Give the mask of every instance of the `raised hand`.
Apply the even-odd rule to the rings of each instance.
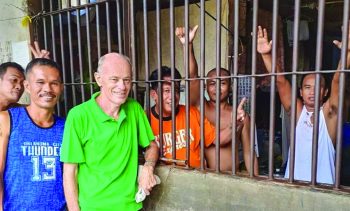
[[[342,46],[342,42],[337,40],[333,40],[333,44],[336,45],[340,50]],[[350,23],[349,21],[348,32],[348,51],[350,51]],[[342,29],[343,31],[343,26]]]
[[[263,54],[267,54],[271,52],[272,46],[272,39],[269,43],[268,37],[268,34],[266,28],[262,29],[262,27],[260,26],[258,26],[257,43],[257,49],[258,53]]]
[[[244,97],[240,102],[237,108],[237,121],[243,122],[245,118],[246,114],[246,113],[244,109],[244,105],[247,99]]]
[[[30,43],[29,46],[30,48],[32,53],[34,56],[34,58],[43,58],[50,59],[50,52],[44,49],[41,50],[38,42],[36,41],[34,41],[34,48]]]
[[[183,27],[176,27],[175,33],[176,35],[179,39],[182,44],[185,45],[185,28]],[[198,25],[194,26],[194,27],[189,29],[189,38],[188,42],[191,43],[192,43],[192,42],[195,37],[198,27]]]
[[[240,130],[243,126],[245,121],[246,113],[244,109],[244,105],[247,100],[245,97],[240,101],[240,102],[237,108],[236,126],[236,131],[240,131]]]

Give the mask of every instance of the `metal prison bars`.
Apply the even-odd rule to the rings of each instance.
[[[63,80],[65,87],[62,100],[57,107],[58,115],[66,115],[70,108],[88,99],[96,90],[94,85],[93,74],[97,67],[97,61],[104,54],[112,51],[121,53],[130,57],[132,62],[133,80],[132,96],[144,103],[146,112],[149,117],[151,104],[150,95],[150,82],[149,31],[151,27],[156,28],[156,44],[157,50],[156,61],[158,72],[158,87],[162,86],[163,81],[160,73],[162,65],[162,33],[170,33],[171,91],[172,100],[175,98],[175,83],[179,81],[175,79],[175,12],[174,7],[178,5],[178,1],[170,0],[165,3],[158,0],[150,6],[155,6],[156,18],[156,23],[149,23],[148,17],[150,1],[103,0],[69,1],[41,0],[41,13],[37,22],[35,31],[39,32],[34,39],[42,40],[45,48],[52,52],[52,58],[61,65],[63,73]],[[257,177],[284,182],[294,183],[295,151],[295,135],[297,119],[296,115],[297,87],[297,76],[316,72],[315,99],[320,98],[321,73],[334,73],[336,70],[322,70],[323,35],[325,10],[325,0],[319,0],[318,7],[316,56],[316,64],[315,71],[298,72],[298,42],[293,42],[292,72],[277,72],[277,38],[279,6],[279,0],[273,0],[272,27],[272,73],[256,74],[257,63],[257,33],[259,0],[252,0],[252,23],[252,39],[251,71],[251,75],[238,75],[239,37],[239,12],[240,0],[232,0],[234,4],[233,29],[233,63],[230,76],[220,76],[221,60],[221,1],[216,1],[216,36],[215,41],[216,51],[216,92],[220,93],[220,79],[230,78],[232,82],[232,127],[236,128],[238,93],[238,79],[244,77],[252,80],[250,119],[250,177],[254,178],[254,155],[256,111],[256,78],[271,76],[269,130],[268,167],[268,175]],[[290,75],[292,92],[291,116],[289,180],[274,178],[274,153],[276,102],[276,77],[280,75]],[[190,133],[190,81],[195,80],[200,80],[200,152],[201,160],[200,171],[208,170],[205,165],[204,141],[205,101],[204,92],[206,79],[205,74],[205,53],[206,5],[204,0],[200,0],[200,42],[199,77],[194,79],[189,77],[189,6],[193,1],[186,0],[182,3],[184,10],[185,41],[184,64],[185,77],[181,80],[185,82],[186,138]],[[345,95],[345,74],[350,72],[346,68],[347,49],[343,46],[348,46],[349,0],[344,0],[341,60],[339,91],[339,103],[337,125],[336,156],[335,168],[336,172],[335,183],[332,187],[336,190],[349,190],[340,184],[342,145],[343,108]],[[311,187],[316,186],[319,113],[320,109],[320,102],[316,100],[315,105],[312,150]],[[176,158],[176,147],[172,147],[172,159],[165,158],[163,152],[163,116],[159,115],[159,128],[160,160],[183,165],[190,169],[190,147],[186,148],[186,160],[180,160]],[[216,95],[216,112],[215,116],[216,138],[215,146],[216,165],[215,172],[222,173],[220,167],[220,144],[220,95]],[[136,24],[143,25],[144,52],[137,54],[137,35],[135,31],[135,12],[142,13],[142,22]],[[294,8],[294,27],[293,40],[299,40],[300,10],[300,0],[296,0]],[[170,31],[166,32],[161,29],[161,10],[164,5],[169,9]],[[232,175],[236,175],[236,133],[232,132]],[[176,137],[175,104],[172,103],[171,121],[172,125],[171,137]],[[144,70],[138,70],[139,55],[144,56]],[[138,76],[139,71],[144,71],[145,79],[141,81]],[[159,100],[162,105],[162,89],[157,89]],[[176,146],[176,138],[172,139],[172,146]],[[190,146],[190,140],[186,139],[186,145]],[[162,115],[162,106],[159,111]]]

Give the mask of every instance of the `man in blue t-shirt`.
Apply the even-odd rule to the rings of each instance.
[[[31,104],[25,107],[12,108],[7,111],[0,112],[0,177],[0,210],[65,210],[66,206],[63,190],[62,177],[62,166],[59,160],[60,150],[64,126],[64,119],[53,115],[56,104],[63,89],[60,70],[57,64],[53,61],[42,58],[31,60],[26,69],[26,79],[24,83],[25,90],[29,93]]]

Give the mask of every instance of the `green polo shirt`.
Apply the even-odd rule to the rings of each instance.
[[[104,113],[96,102],[96,98],[100,93],[95,93],[90,100],[71,109],[67,117],[61,150],[61,161],[67,163],[78,163],[78,186],[79,204],[82,210],[138,210],[142,208],[142,203],[135,203],[135,195],[137,191],[138,146],[147,147],[154,138],[152,131],[145,113],[140,105],[134,100],[130,98],[121,106],[119,113],[119,118],[116,120]]]

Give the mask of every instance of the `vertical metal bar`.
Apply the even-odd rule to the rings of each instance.
[[[343,112],[345,93],[345,74],[346,73],[342,72],[339,77],[339,96],[337,124],[337,130],[336,153],[336,167],[335,184],[334,188],[339,190],[340,183],[341,163],[342,151],[343,135],[342,131],[343,127]],[[343,25],[342,38],[341,61],[341,70],[343,70],[348,69],[347,64],[348,50],[348,45],[349,39],[348,35],[349,27],[349,8],[350,4],[349,0],[345,0],[344,2],[343,17]]]
[[[98,60],[101,56],[101,46],[100,31],[100,21],[99,8],[99,4],[97,4],[95,5],[96,9],[96,28],[97,44],[97,50]]]
[[[174,81],[175,75],[175,35],[174,30],[175,26],[174,9],[174,1],[170,0],[170,50],[171,70],[171,96],[172,102],[175,102],[175,85],[176,81]],[[171,135],[172,139],[172,159],[176,159],[176,131],[176,107],[175,103],[172,103],[172,111],[171,115],[172,127]]]
[[[159,114],[159,134],[160,154],[160,158],[164,157],[163,156],[163,111],[162,107],[163,103],[163,98],[162,93],[163,93],[162,89],[162,85],[161,78],[162,80],[161,73],[162,60],[161,53],[161,25],[160,20],[161,16],[160,11],[160,0],[156,0],[156,21],[157,31],[156,29],[157,37],[157,58],[158,78],[158,88],[157,92],[159,100],[158,106]]]
[[[131,49],[132,65],[133,79],[134,81],[138,79],[138,77],[136,69],[137,69],[136,64],[137,66],[136,59],[136,51],[135,32],[135,28],[134,9],[134,0],[130,0],[130,18],[131,36]],[[138,88],[137,83],[133,83],[133,96],[136,100],[137,99],[138,93],[137,86]]]
[[[92,69],[91,52],[91,40],[90,35],[91,37],[90,26],[90,7],[86,6],[85,8],[86,12],[86,25],[87,43],[87,48],[88,66],[89,75],[90,91],[90,95],[94,94],[93,93],[93,82]],[[89,2],[90,4],[90,1]]]
[[[276,76],[273,75],[271,78],[270,100],[270,106],[269,127],[269,179],[273,179],[274,163],[274,150],[273,145],[274,147],[275,129],[275,109],[276,87],[275,89],[276,83]],[[277,55],[278,35],[277,30],[278,32],[278,0],[274,0],[273,5],[272,34],[272,69],[271,71],[273,74],[276,73]]]
[[[122,48],[121,27],[121,23],[120,16],[121,18],[120,5],[120,0],[116,0],[117,19],[117,23],[118,39],[118,52],[121,54],[123,54]],[[147,8],[147,2],[146,4],[146,10]],[[147,9],[146,12],[147,14]],[[145,6],[145,3],[144,4]],[[146,16],[147,18],[147,15]]]
[[[60,11],[59,16],[59,24],[60,36],[61,54],[61,60],[62,74],[62,78],[64,86],[66,86],[66,70],[65,60],[64,43],[64,39],[62,23],[62,14]],[[67,115],[68,107],[68,100],[67,91],[66,87],[63,89],[64,103],[64,114]]]
[[[319,125],[320,101],[317,99],[320,99],[320,73],[319,75],[322,65],[322,54],[323,48],[322,44],[323,40],[324,16],[325,1],[323,0],[319,0],[318,7],[318,18],[317,35],[316,58],[316,64],[315,68],[316,72],[315,91],[314,116],[313,130],[312,143],[312,155],[311,178],[311,185],[314,187],[316,184],[317,170],[318,139]]]
[[[221,2],[222,1],[218,0],[216,2],[216,94],[216,102],[215,107],[216,111],[215,115],[216,135],[216,144],[215,149],[216,147],[216,154],[215,152],[216,158],[216,172],[219,173],[220,171],[220,97],[221,81],[220,77],[221,61]]]
[[[108,53],[112,52],[111,51],[111,42],[110,27],[110,18],[109,3],[107,0],[105,3],[106,13],[106,17],[107,33],[107,37]]]
[[[201,170],[205,170],[205,159],[204,161],[205,151],[204,153],[205,146],[204,142],[205,138],[204,123],[205,115],[204,96],[203,92],[205,88],[204,83],[206,82],[202,79],[205,75],[205,0],[201,0],[200,5],[200,65],[199,63],[200,76],[201,80],[200,81],[200,91],[201,89],[200,98],[200,126],[201,124],[200,130],[200,134],[201,140],[200,138],[201,152]]]
[[[148,41],[149,43],[148,36],[148,21],[147,0],[143,0],[143,10],[144,36],[144,40],[145,60],[145,68],[146,94],[146,110],[147,116],[150,120],[150,85],[151,84],[147,83],[149,78],[149,60]],[[121,47],[119,41],[118,41],[119,51],[120,52],[121,51]],[[118,29],[118,39],[119,40],[120,33]],[[116,3],[119,4],[119,1]],[[119,20],[119,15],[118,18]],[[119,22],[118,25],[119,27]]]
[[[47,49],[48,49],[47,38],[47,33],[46,20],[46,16],[43,16],[42,21],[43,19],[43,23],[44,39],[44,48]],[[43,13],[44,14],[46,13],[45,4],[44,5],[45,0],[41,0],[41,5]]]
[[[185,90],[186,96],[185,101],[186,107],[185,105],[186,115],[185,121],[186,125],[186,147],[187,145],[186,152],[186,159],[188,162],[186,168],[190,167],[190,127],[189,129],[190,123],[190,109],[189,105],[190,101],[189,102],[190,96],[190,92],[189,88],[190,84],[189,77],[189,43],[188,45],[189,37],[189,4],[188,0],[185,0],[185,21],[184,19],[185,25]]]
[[[123,14],[122,12],[123,17],[122,21],[123,21],[122,29],[123,47],[123,51],[125,55],[129,56],[131,55],[130,48],[131,43],[130,38],[130,5],[128,0],[122,0]]]
[[[52,50],[53,60],[57,62],[56,51],[55,36],[54,19],[53,15],[51,13],[50,15],[51,31],[51,38]],[[56,105],[57,114],[60,116],[61,116],[61,108],[60,103],[59,101]],[[50,13],[51,12],[53,11],[53,4],[51,0],[49,5],[50,9]]]
[[[255,114],[256,94],[256,57],[257,41],[256,37],[257,29],[258,4],[258,0],[254,0],[253,5],[253,30],[252,51],[252,68],[251,89],[251,111],[250,138],[250,143],[251,147],[250,152],[250,159],[251,157],[250,164],[250,177],[254,177],[254,161],[255,141]]]
[[[56,51],[55,36],[54,18],[52,14],[50,14],[51,26],[51,37],[52,50],[53,60],[57,62]],[[54,11],[53,10],[52,0],[51,2],[50,0],[50,12]]]
[[[69,47],[70,57],[70,65],[71,79],[71,83],[74,83],[74,77],[75,79],[74,72],[74,65],[73,54],[72,39],[71,22],[71,15],[70,11],[67,11],[68,30],[68,32]],[[76,102],[76,93],[75,86],[72,84],[71,86],[73,98],[73,105],[74,107],[77,103]]]
[[[231,156],[232,164],[232,175],[236,175],[236,156],[238,156],[236,152],[237,135],[236,130],[237,126],[236,122],[237,116],[237,97],[238,99],[237,93],[238,81],[237,77],[238,73],[238,60],[239,52],[238,54],[239,48],[238,49],[239,43],[239,9],[240,5],[239,4],[239,0],[235,0],[234,5],[234,45],[233,66],[233,74],[231,71],[231,81],[233,78],[232,91],[233,95],[232,96],[232,103],[233,101],[232,110],[232,131],[233,129],[232,136],[232,158]]]
[[[78,49],[78,59],[79,65],[80,83],[81,83],[80,85],[82,101],[85,102],[85,92],[83,82],[84,84],[83,66],[82,62],[81,39],[81,31],[80,24],[81,26],[80,15],[80,9],[76,9],[76,13],[77,15],[76,19],[77,23],[77,31]],[[79,7],[80,4],[80,0],[77,1]]]
[[[295,146],[296,114],[297,110],[296,106],[297,96],[297,79],[298,57],[298,50],[299,30],[299,26],[300,18],[299,20],[300,12],[300,0],[295,0],[294,15],[294,19],[293,46],[293,51],[292,72],[293,72],[292,77],[292,87],[291,114],[290,147],[289,169],[289,182],[293,183],[294,179],[294,175],[295,157]]]
[[[80,23],[80,9],[78,9],[76,10],[77,16],[77,28],[78,46],[78,54],[79,66],[80,82],[81,98],[84,103],[85,101],[85,95],[84,82],[83,65],[81,47],[81,40]],[[80,7],[80,1],[78,0],[78,4]]]

